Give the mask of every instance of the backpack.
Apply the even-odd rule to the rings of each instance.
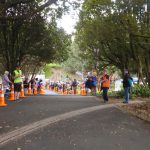
[[[128,79],[129,86],[132,87],[132,81],[133,83],[132,79]]]

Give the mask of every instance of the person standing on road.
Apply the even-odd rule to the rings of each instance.
[[[92,86],[93,84],[92,77],[88,76],[88,78],[85,83],[86,93],[87,96],[90,92],[91,93]]]
[[[104,72],[101,83],[101,89],[103,92],[103,96],[104,102],[108,102],[109,98],[108,100],[108,91],[110,87],[110,77],[106,72],[106,70],[104,70]]]
[[[14,88],[15,96],[15,100],[18,100],[20,95],[21,90],[22,78],[22,72],[20,68],[20,66],[16,66],[16,69],[14,71]]]
[[[8,89],[9,91],[10,89],[10,84],[12,83],[9,78],[9,76],[8,78],[9,72],[7,71],[5,71],[3,78],[4,92],[5,97]]]
[[[123,80],[124,96],[124,98],[125,98],[123,102],[124,103],[128,103],[129,102],[130,92],[133,82],[133,80],[130,76],[128,72],[125,72],[125,74]]]
[[[32,78],[29,82],[30,85],[31,83],[31,90],[34,95],[35,89],[35,84],[36,86],[35,78]]]
[[[92,85],[92,94],[95,95],[96,95],[96,91],[97,81],[96,73],[94,73],[94,75],[92,77],[92,82],[93,80]]]
[[[72,91],[73,89],[74,94],[76,94],[77,88],[78,83],[77,82],[75,78],[71,85]]]
[[[27,95],[28,90],[29,86],[29,82],[28,77],[26,77],[23,82],[24,86],[24,93]]]

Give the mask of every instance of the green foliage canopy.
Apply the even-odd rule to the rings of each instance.
[[[94,66],[95,65],[99,67],[103,64],[105,66],[115,66],[122,71],[122,75],[124,73],[124,69],[128,69],[132,73],[138,75],[139,79],[143,81],[144,84],[148,83],[150,86],[150,48],[149,50],[150,42],[150,2],[143,0],[118,0],[114,1],[108,0],[85,0],[82,9],[80,13],[80,19],[77,26],[76,40],[79,45],[83,58],[85,58],[92,62]],[[146,77],[146,80],[143,78]]]
[[[60,17],[63,11],[68,8],[66,4],[70,1],[64,0],[66,1],[56,0],[44,0],[46,1],[38,0],[27,0],[23,1],[21,0],[17,0],[11,1],[9,0],[5,1],[5,0],[0,2],[0,49],[1,63],[3,64],[4,68],[8,70],[12,73],[14,69],[17,64],[26,65],[28,66],[35,63],[35,67],[39,66],[39,67],[43,64],[54,61],[58,61],[61,62],[67,59],[67,55],[68,47],[70,44],[70,37],[62,29],[58,29],[56,22],[57,17]],[[48,16],[50,18],[48,22],[47,20]]]

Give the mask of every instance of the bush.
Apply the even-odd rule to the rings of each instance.
[[[139,85],[135,85],[133,88],[132,93],[137,97],[150,97],[150,88],[147,86]]]
[[[116,92],[117,99],[118,98],[123,98],[124,96],[124,90],[123,89],[120,91]]]
[[[118,92],[114,91],[108,92],[108,95],[114,97],[119,98],[123,98],[124,96],[124,90],[123,89],[120,91],[116,91]]]
[[[150,88],[147,86],[140,85],[136,85],[131,89],[130,94],[130,99],[134,98],[139,97],[147,98],[150,97]],[[114,92],[116,91],[109,92],[109,96],[112,96],[118,98],[123,98],[124,96],[124,89],[120,90],[122,91]]]

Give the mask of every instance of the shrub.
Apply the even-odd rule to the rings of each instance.
[[[140,97],[150,97],[150,88],[147,86],[140,85],[136,85],[133,87],[133,91],[132,92],[135,96]]]
[[[131,89],[130,93],[130,97],[131,99],[137,97],[141,97],[145,98],[150,97],[150,88],[147,86],[140,85],[136,85]],[[124,89],[123,89],[120,91],[116,92],[112,91],[114,92],[109,92],[109,95],[117,98],[123,98],[124,96]]]
[[[120,91],[115,92],[117,91],[109,91],[108,94],[110,96],[118,98],[123,98],[124,96],[124,90],[123,89]]]

